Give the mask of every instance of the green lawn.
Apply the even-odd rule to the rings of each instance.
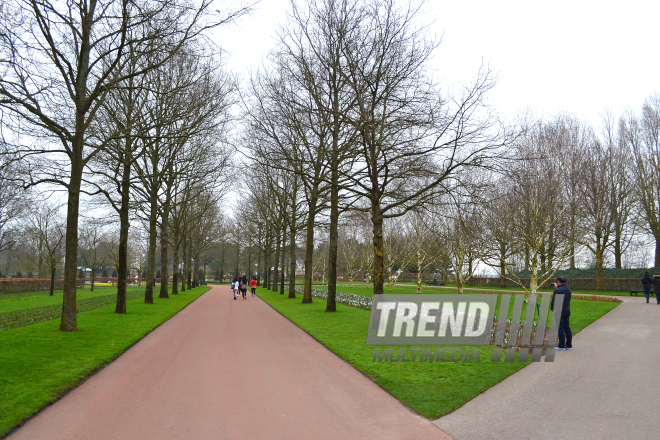
[[[301,304],[300,299],[290,300],[284,295],[262,289],[261,298],[336,354],[370,377],[378,384],[414,410],[430,419],[434,419],[455,410],[482,392],[524,367],[526,363],[491,363],[492,347],[479,347],[481,362],[409,363],[373,362],[374,346],[365,346],[370,311],[337,303],[337,313],[325,313],[325,301],[315,298],[312,304]],[[577,332],[618,305],[620,303],[577,300],[571,302],[572,314],[571,328]],[[342,287],[340,291],[348,293],[361,293],[356,290],[349,290]],[[400,288],[403,292],[397,290],[388,293],[410,293],[409,289]]]
[[[49,296],[49,292],[35,292],[16,294],[10,294],[0,295],[0,313],[5,313],[13,311],[58,304],[62,305],[63,299],[63,290],[54,291],[54,296]],[[89,286],[85,286],[83,289],[77,288],[77,299],[79,300],[108,295],[116,295],[117,290],[116,286],[96,286],[93,292],[89,291]],[[127,292],[143,290],[144,292],[145,286],[127,286]]]
[[[127,302],[128,315],[114,315],[114,305],[78,314],[78,332],[66,333],[58,331],[58,319],[0,332],[0,420],[0,438],[21,421],[56,399],[68,390],[76,386],[89,375],[116,358],[127,349],[209,289],[203,286],[163,299],[154,298],[154,304],[146,305],[141,297]]]

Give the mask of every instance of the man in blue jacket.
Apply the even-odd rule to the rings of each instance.
[[[566,277],[560,275],[557,279],[556,287],[553,293],[551,308],[554,311],[555,296],[559,294],[564,294],[564,298],[561,313],[561,317],[559,322],[558,335],[559,342],[556,348],[559,351],[572,350],[572,334],[569,323],[570,313],[570,309],[571,291],[566,284]]]

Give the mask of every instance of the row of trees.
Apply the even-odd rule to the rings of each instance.
[[[660,182],[654,183],[655,173],[648,170],[657,163],[657,135],[654,131],[660,114],[658,99],[654,94],[644,103],[641,119],[629,112],[617,121],[607,113],[599,131],[574,118],[562,114],[547,121],[527,117],[521,122],[519,135],[511,142],[509,154],[497,168],[475,170],[470,176],[463,176],[463,186],[445,194],[439,194],[397,218],[391,218],[384,222],[383,239],[383,265],[391,286],[400,270],[412,270],[418,274],[418,291],[425,275],[439,269],[445,274],[451,274],[460,291],[480,265],[486,264],[499,272],[503,287],[508,279],[524,284],[517,272],[523,270],[533,292],[551,277],[559,267],[576,268],[576,258],[594,265],[597,273],[597,289],[603,289],[603,269],[608,257],[612,266],[622,268],[626,254],[639,268],[648,262],[637,254],[637,248],[655,237],[653,230],[656,202],[648,204],[648,191]],[[293,249],[309,246],[309,236],[314,241],[313,249],[321,254],[314,258],[311,272],[325,274],[331,263],[327,199],[317,207],[323,221],[315,223],[312,234],[306,226],[310,217],[304,202],[308,194],[292,182],[296,174],[282,172],[280,185],[275,181],[262,186],[254,184],[255,200],[268,194],[267,200],[274,200],[262,217],[251,217],[247,220],[257,229],[265,227],[278,228],[271,219],[278,219],[281,237],[273,238],[278,266],[284,268],[301,256],[294,255]],[[372,234],[373,224],[346,189],[338,228],[336,265],[350,280],[359,273],[375,274]],[[260,179],[259,167],[255,167],[254,183]],[[285,248],[291,256],[285,258],[277,249]],[[263,258],[272,262],[272,257],[263,251]],[[291,234],[291,224],[297,225],[295,234]],[[293,219],[291,212],[298,213],[299,219]]]
[[[248,126],[245,131],[244,147],[255,170],[269,170],[255,177],[251,192],[262,200],[260,218],[269,220],[259,227],[265,228],[264,259],[270,261],[284,258],[281,251],[285,243],[290,252],[289,265],[295,267],[294,251],[299,231],[305,230],[305,286],[303,302],[310,302],[315,225],[327,225],[329,240],[329,293],[327,311],[335,311],[339,216],[348,209],[366,214],[371,222],[374,270],[374,294],[383,293],[385,260],[383,227],[386,221],[406,214],[428,201],[465,186],[466,169],[485,166],[506,142],[507,135],[484,100],[484,94],[494,85],[492,74],[486,69],[479,72],[474,80],[453,94],[443,94],[428,71],[428,62],[437,44],[415,25],[419,9],[411,4],[401,6],[392,1],[369,1],[319,0],[300,5],[293,3],[290,21],[280,30],[278,46],[271,56],[271,67],[252,77],[243,104]]]
[[[171,272],[173,293],[196,284],[200,266],[210,261],[221,271],[252,273],[256,267],[268,288],[285,290],[283,270],[293,275],[299,266],[305,269],[304,303],[310,302],[313,272],[328,273],[328,311],[335,311],[337,270],[373,272],[374,294],[383,294],[386,276],[391,283],[400,268],[415,267],[419,273],[441,267],[462,288],[481,262],[495,267],[504,281],[518,269],[530,269],[532,292],[564,264],[574,266],[583,248],[594,255],[601,285],[605,256],[611,253],[618,268],[635,238],[649,232],[656,240],[656,264],[660,263],[659,158],[660,97],[651,96],[640,115],[607,116],[600,131],[566,115],[543,121],[527,115],[511,126],[502,123],[485,99],[496,79],[486,66],[455,90],[441,89],[428,64],[438,44],[419,23],[419,4],[387,0],[316,0],[292,4],[289,19],[279,30],[276,45],[263,69],[250,77],[242,93],[238,93],[237,79],[223,71],[220,53],[203,33],[248,11],[244,7],[218,15],[207,0],[188,2],[176,0],[74,3],[23,0],[2,8],[0,103],[3,112],[0,201],[0,252],[13,242],[8,226],[25,208],[20,188],[61,186],[68,195],[64,239],[64,299],[61,331],[76,330],[75,281],[83,235],[79,234],[80,202],[119,222],[115,239],[117,272],[124,275],[130,267],[130,224],[143,226],[146,274],[145,303],[153,302],[155,269],[161,267],[160,297],[167,297]],[[232,183],[240,184],[239,200],[230,216],[228,203],[218,205]],[[119,277],[116,313],[126,313],[126,279]],[[249,163],[237,173],[231,147],[236,145]],[[240,102],[240,133],[230,137],[231,128],[239,126],[232,104]],[[290,276],[289,297],[295,297],[295,277]],[[178,280],[179,268],[190,278]]]
[[[24,188],[60,186],[67,194],[66,232],[64,242],[64,296],[60,331],[76,331],[76,284],[81,196],[99,196],[84,203],[94,203],[100,196],[119,216],[118,273],[127,272],[128,231],[132,213],[148,224],[149,240],[145,302],[152,303],[157,230],[161,230],[161,259],[168,259],[168,244],[173,247],[175,265],[179,265],[179,250],[187,269],[212,233],[205,219],[218,217],[216,202],[223,190],[222,175],[229,154],[223,143],[235,84],[233,78],[222,71],[218,50],[208,42],[205,32],[245,14],[249,7],[241,7],[223,12],[213,9],[211,0],[187,1],[174,0],[73,2],[24,0],[2,4],[0,24],[0,105],[2,109],[3,178]],[[116,313],[126,313],[125,277],[119,277]],[[160,296],[168,295],[166,282]]]
[[[596,129],[567,114],[546,121],[526,114],[513,126],[501,125],[483,99],[494,82],[486,68],[458,93],[442,95],[425,67],[437,43],[426,38],[424,30],[413,25],[418,10],[409,4],[401,8],[391,1],[362,1],[320,0],[301,6],[294,3],[289,21],[280,31],[277,49],[270,56],[271,65],[252,77],[243,101],[245,117],[244,151],[249,155],[252,178],[248,185],[255,212],[248,220],[259,239],[261,258],[266,262],[267,282],[284,289],[279,267],[293,273],[297,264],[295,249],[304,244],[305,288],[303,302],[311,302],[311,285],[318,235],[327,235],[327,268],[329,284],[328,311],[333,311],[338,261],[343,261],[345,272],[353,272],[352,259],[360,258],[362,270],[374,273],[374,294],[383,293],[384,275],[406,265],[452,267],[459,287],[467,281],[481,261],[497,269],[505,283],[507,277],[518,280],[513,269],[529,269],[533,292],[562,265],[575,266],[575,259],[584,249],[593,255],[598,272],[598,288],[602,288],[604,258],[611,252],[618,267],[634,239],[651,232],[657,243],[658,203],[658,98],[654,95],[645,102],[641,118],[630,112],[619,119],[605,115],[602,129]],[[370,233],[350,234],[340,243],[342,221],[355,225],[355,218],[368,221]],[[351,243],[371,243],[371,259],[351,248]],[[396,257],[396,244],[406,250],[407,258]],[[406,239],[396,238],[405,230]]]

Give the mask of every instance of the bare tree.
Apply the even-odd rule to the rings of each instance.
[[[49,269],[50,281],[50,297],[54,292],[54,288],[57,264],[61,261],[64,255],[65,221],[60,215],[60,206],[51,205],[46,202],[42,202],[32,207],[28,216],[28,221],[29,227],[37,237],[39,241],[43,246],[45,259]],[[43,278],[41,272],[39,277]]]
[[[347,221],[347,225],[343,226],[339,229],[340,232],[338,246],[340,259],[339,260],[344,274],[348,276],[349,283],[349,287],[353,287],[353,279],[362,268],[362,247],[364,247],[364,239],[361,235],[360,227],[354,219]],[[324,261],[328,261],[324,254]]]
[[[9,177],[16,172],[15,167],[3,160],[3,156],[0,156],[0,253],[9,250],[14,246],[14,242],[11,231],[11,223],[19,218],[24,207],[21,201],[21,188]]]
[[[660,94],[656,93],[647,98],[642,109],[642,115],[640,120],[630,113],[621,119],[620,128],[622,141],[631,149],[634,160],[634,179],[636,200],[640,207],[641,215],[644,220],[643,226],[654,238],[656,243],[655,250],[655,266],[660,266],[660,206],[658,202],[660,198]]]
[[[344,66],[342,55],[346,37],[359,21],[355,4],[345,0],[321,0],[309,2],[301,6],[292,1],[289,22],[280,30],[278,47],[273,56],[276,74],[265,75],[259,80],[261,98],[251,105],[255,110],[251,111],[256,128],[272,140],[272,150],[277,152],[268,165],[280,167],[298,175],[305,189],[307,218],[306,236],[304,304],[312,301],[311,290],[316,216],[327,207],[326,201],[329,197],[329,247],[328,251],[329,281],[326,311],[336,311],[335,301],[338,247],[338,230],[342,199],[340,194],[345,185],[342,171],[350,170],[350,159],[353,155],[354,131],[347,122],[347,113],[354,103],[354,97],[350,95],[345,76],[339,72]]]
[[[82,224],[80,230],[79,253],[80,259],[87,267],[91,269],[91,291],[94,290],[95,275],[97,270],[101,268],[111,257],[116,251],[117,244],[111,239],[111,235],[107,233],[99,222],[93,220],[89,220]]]
[[[369,201],[369,211],[373,227],[373,247],[375,267],[374,294],[382,294],[384,281],[383,222],[387,218],[403,215],[437,193],[446,193],[460,182],[458,172],[466,168],[485,166],[490,155],[504,142],[500,131],[495,130],[496,119],[485,104],[484,94],[494,86],[493,76],[486,70],[480,71],[476,80],[454,97],[442,97],[427,74],[427,63],[437,43],[425,37],[425,28],[414,28],[420,7],[412,4],[399,8],[393,0],[375,1],[365,2],[360,23],[354,31],[344,50],[347,66],[343,73],[356,99],[356,109],[350,120],[359,134],[357,161],[351,173],[351,189],[357,195]]]
[[[507,219],[509,226],[508,238],[514,250],[513,254],[507,262],[507,267],[512,268],[517,265],[518,260],[523,260],[531,273],[529,288],[533,294],[545,282],[552,277],[558,268],[569,260],[580,248],[579,244],[582,240],[581,222],[573,223],[570,209],[571,205],[566,202],[565,179],[561,167],[548,165],[562,155],[564,144],[556,139],[562,132],[555,128],[562,123],[560,118],[548,124],[538,123],[524,128],[524,134],[515,142],[516,160],[511,163],[507,175],[506,202],[506,210],[503,214]],[[508,271],[512,280],[527,289],[521,278],[513,272]]]

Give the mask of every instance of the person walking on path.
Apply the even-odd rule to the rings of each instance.
[[[642,279],[642,283],[644,290],[644,294],[646,298],[646,303],[649,303],[650,294],[650,290],[652,285],[652,280],[648,271],[646,271]]]
[[[569,323],[570,313],[570,309],[571,291],[566,284],[566,277],[560,275],[557,279],[556,287],[553,293],[551,307],[554,312],[554,306],[556,295],[563,294],[564,296],[561,313],[561,317],[559,322],[558,335],[559,342],[556,348],[559,351],[572,350],[572,334]],[[660,293],[660,273],[658,276],[658,287]]]
[[[654,289],[654,293],[656,296],[657,304],[660,305],[660,273],[656,272],[655,272],[653,277],[652,282]]]
[[[248,284],[247,276],[244,275],[241,281],[240,289],[242,294],[243,299],[247,299],[246,296]]]
[[[250,285],[252,296],[255,297],[256,295],[256,290],[257,282],[256,277],[253,276],[251,282],[250,280]]]
[[[232,288],[234,299],[235,301],[237,297],[239,289],[239,282],[237,278],[235,277],[232,282]]]

